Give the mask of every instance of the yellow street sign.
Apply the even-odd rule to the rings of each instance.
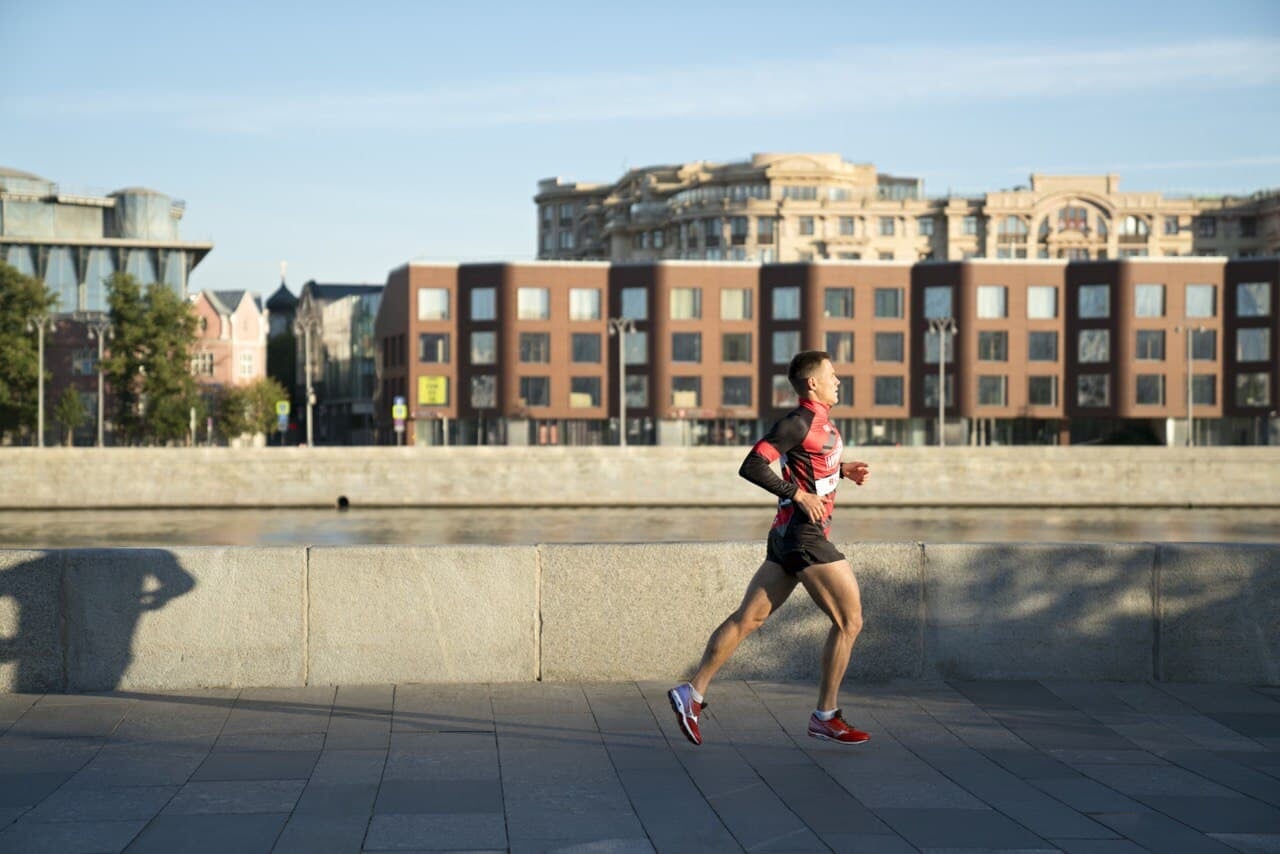
[[[448,405],[448,376],[419,376],[418,381],[418,406],[443,406]]]

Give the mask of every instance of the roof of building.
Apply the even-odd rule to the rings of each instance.
[[[31,173],[7,167],[0,166],[0,177],[6,177],[19,178],[40,181],[47,181],[48,179],[42,177]]]
[[[152,189],[144,187],[127,187],[110,192],[108,196],[131,195],[147,195],[162,196],[168,198],[168,194]]]
[[[318,283],[314,280],[310,280],[302,286],[302,293],[311,293],[312,299],[326,302],[338,300],[349,296],[381,293],[385,286],[381,284],[326,284]]]
[[[297,305],[298,299],[289,289],[283,280],[278,289],[267,299],[266,303],[267,309],[274,312],[283,311],[292,311]]]
[[[262,305],[260,296],[244,290],[223,290],[219,291],[205,290],[202,292],[210,302],[218,313],[229,316],[237,310],[241,302],[247,297],[251,298],[256,309],[261,313]]]

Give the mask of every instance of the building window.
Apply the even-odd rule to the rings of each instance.
[[[1257,219],[1253,216],[1242,216],[1239,221],[1240,233],[1240,238],[1257,238]]]
[[[625,345],[625,365],[642,365],[647,364],[647,332],[641,331],[626,334]]]
[[[665,242],[665,232],[661,229],[657,229],[652,232],[651,243],[653,248],[658,249],[664,248]]]
[[[1122,220],[1120,234],[1126,236],[1133,236],[1144,237],[1148,235],[1149,229],[1147,222],[1142,218],[1132,215],[1126,215]]]
[[[701,378],[696,376],[690,377],[672,377],[672,406],[679,408],[696,408],[701,406]]]
[[[491,287],[472,289],[470,293],[470,313],[472,321],[481,321],[494,320],[496,316],[496,289]]]
[[[1187,284],[1186,289],[1186,317],[1207,318],[1216,316],[1216,286],[1209,284]]]
[[[1080,317],[1092,319],[1109,317],[1109,302],[1110,286],[1106,284],[1081,285],[1078,292],[1078,312]]]
[[[894,253],[891,251],[882,251],[877,254],[878,260],[883,261],[890,261],[894,260]]]
[[[1088,213],[1087,208],[1080,206],[1067,206],[1059,209],[1058,226],[1058,232],[1072,230],[1086,233]]]
[[[850,376],[844,377],[839,377],[839,383],[837,397],[836,406],[854,406],[854,378]]]
[[[489,331],[471,332],[471,341],[470,362],[475,365],[487,365],[496,363],[496,345],[497,337],[495,332]]]
[[[1057,317],[1057,288],[1053,286],[1030,286],[1027,290],[1027,318],[1032,319],[1052,319]]]
[[[1237,285],[1237,313],[1239,317],[1265,317],[1270,316],[1270,283],[1264,282],[1256,283],[1242,283]]]
[[[419,337],[419,363],[446,363],[450,362],[449,349],[449,333],[422,333]]]
[[[854,343],[854,332],[826,332],[825,337],[825,349],[834,363],[851,363],[854,359],[853,347]]]
[[[191,371],[194,376],[212,376],[214,372],[214,355],[210,352],[200,352],[195,355],[191,362]]]
[[[1109,405],[1109,374],[1082,374],[1077,377],[1077,405],[1081,407],[1104,407]]]
[[[647,408],[649,404],[648,377],[642,374],[627,375],[625,383],[626,389],[626,407],[631,408]]]
[[[722,405],[726,407],[751,407],[751,393],[752,381],[750,377],[724,377],[722,381]]]
[[[875,308],[875,318],[903,318],[903,290],[899,288],[876,288],[874,292]]]
[[[601,335],[594,333],[572,333],[571,338],[571,362],[576,363],[601,363]]]
[[[885,217],[879,217],[879,232],[880,236],[893,236],[895,233],[895,219],[892,217]]]
[[[744,216],[735,216],[730,218],[731,241],[734,246],[741,246],[746,244],[748,233],[748,218]]]
[[[998,331],[979,331],[978,346],[978,361],[988,361],[1003,362],[1008,360],[1007,332],[1002,330]]]
[[[962,225],[962,233],[965,235],[978,235],[978,217],[973,215],[968,215],[963,218]]]
[[[1165,393],[1165,377],[1161,374],[1138,374],[1136,378],[1135,395],[1135,403],[1139,405],[1163,405]]]
[[[476,375],[471,377],[470,405],[475,409],[489,408],[495,408],[497,404],[496,385],[496,377],[492,375]]]
[[[952,288],[948,286],[931,286],[924,289],[925,293],[924,308],[926,319],[953,317],[952,300]]]
[[[917,219],[918,233],[922,236],[933,236],[934,232],[934,217],[921,217]]]
[[[995,319],[1007,317],[1007,288],[1003,286],[979,286],[977,290],[977,317],[985,319]]]
[[[1163,317],[1165,313],[1165,289],[1163,284],[1138,284],[1135,289],[1135,317]]]
[[[751,345],[751,333],[747,332],[740,333],[724,333],[722,337],[722,361],[729,363],[748,363],[752,362]]]
[[[1054,331],[1030,331],[1028,342],[1028,361],[1035,361],[1056,362],[1058,358],[1058,333]]]
[[[550,405],[550,378],[543,376],[527,376],[519,378],[519,396],[524,406],[535,407],[544,407]]]
[[[770,217],[761,217],[757,219],[757,243],[762,244],[772,244],[774,241],[774,219]]]
[[[776,320],[789,320],[800,319],[800,287],[781,287],[773,289],[772,296],[772,317]]]
[[[594,408],[600,406],[601,386],[601,381],[599,377],[570,377],[570,398],[569,402],[570,408]]]
[[[1142,361],[1163,361],[1165,357],[1165,332],[1161,330],[1138,330],[1136,334],[1136,359]]]
[[[572,231],[563,230],[558,233],[558,247],[562,250],[571,250],[575,248],[575,238]]]
[[[937,364],[939,360],[939,333],[925,332],[925,363],[930,364]],[[955,363],[954,349],[956,335],[945,335],[945,358],[948,363]]]
[[[800,351],[800,331],[775,331],[772,336],[773,354],[773,364],[788,364],[795,354]]]
[[[875,353],[875,361],[882,362],[902,362],[904,358],[904,334],[899,332],[877,332],[874,339]]]
[[[721,293],[721,320],[749,320],[752,316],[752,291],[748,289],[723,289]]]
[[[1263,407],[1270,406],[1270,374],[1262,372],[1238,374],[1236,380],[1236,405],[1242,407]]]
[[[247,352],[242,352],[239,356],[239,376],[242,378],[249,378],[254,376],[255,361],[253,353]]]
[[[924,375],[922,379],[923,405],[927,407],[937,407],[939,403],[938,398],[938,375],[931,372]],[[946,394],[945,406],[954,406],[954,374],[947,374],[945,384]]]
[[[824,292],[824,317],[833,318],[854,318],[854,293],[852,288],[827,288]]]
[[[1201,216],[1196,219],[1196,234],[1200,237],[1212,237],[1216,236],[1216,218],[1209,216]]]
[[[622,312],[622,317],[637,320],[644,320],[648,318],[648,311],[647,290],[643,288],[623,288],[621,292]]]
[[[1193,361],[1216,361],[1216,330],[1191,330],[1192,338],[1191,345]]]
[[[1003,406],[1007,404],[1007,376],[978,376],[978,405],[983,406]]]
[[[1268,361],[1270,357],[1270,328],[1246,328],[1237,330],[1237,362],[1251,362]]]
[[[550,351],[550,337],[549,333],[536,332],[538,333],[523,332],[519,334],[520,363],[547,363],[551,362]]]
[[[559,226],[564,227],[571,226],[573,221],[573,203],[563,203],[559,205]]]
[[[450,319],[449,304],[449,290],[440,288],[418,288],[418,320],[446,320]]]
[[[569,294],[570,300],[570,320],[599,320],[601,316],[601,297],[599,289],[589,289],[571,288]]]
[[[784,408],[794,405],[796,398],[794,389],[785,374],[773,374],[771,384],[771,403],[773,408]]]
[[[855,219],[851,216],[841,216],[838,221],[839,225],[839,232],[841,236],[855,236]]]
[[[87,376],[96,373],[97,367],[96,353],[94,348],[79,348],[74,351],[72,359],[72,376]],[[196,373],[193,367],[192,374]]]
[[[798,221],[799,223],[799,234],[803,236],[813,236],[815,232],[814,217],[810,216],[801,216]]]
[[[998,234],[1004,236],[1014,238],[1024,238],[1028,233],[1028,227],[1026,222],[1022,218],[1015,215],[1008,215],[1002,219],[998,227]]]
[[[1057,376],[1029,376],[1028,381],[1028,401],[1031,406],[1057,406],[1058,380]]]
[[[1193,375],[1192,382],[1192,400],[1194,405],[1216,405],[1216,377],[1212,375]]]
[[[901,406],[903,402],[903,389],[904,385],[903,378],[899,376],[876,376],[874,380],[874,404],[878,406]]]
[[[1078,363],[1104,363],[1109,361],[1109,330],[1103,329],[1088,329],[1079,331],[1078,346]]]
[[[549,290],[545,288],[527,287],[517,288],[517,318],[524,320],[531,319],[535,320],[548,319],[550,314],[549,309]]]
[[[723,225],[721,218],[709,218],[704,221],[705,248],[718,248],[721,244]]]
[[[673,288],[670,292],[670,313],[671,319],[699,319],[701,315],[701,288]]]
[[[1164,219],[1164,234],[1168,236],[1178,235],[1179,231],[1179,218],[1175,216],[1166,216]]]
[[[677,332],[672,334],[672,362],[701,363],[701,334],[696,332]]]

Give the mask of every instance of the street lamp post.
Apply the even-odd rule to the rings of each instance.
[[[299,316],[295,322],[295,331],[301,332],[304,336],[305,405],[306,409],[306,425],[307,447],[313,447],[313,414],[314,392],[312,384],[311,355],[311,335],[313,331],[318,331],[318,320],[312,316]]]
[[[37,447],[44,447],[44,336],[46,329],[52,332],[56,326],[51,315],[46,312],[42,312],[27,320],[27,330],[36,332],[38,345],[37,406],[37,434],[36,441]]]
[[[957,327],[954,317],[929,318],[928,322],[929,331],[938,337],[939,355],[938,412],[938,442],[940,447],[945,446],[945,375],[946,355],[945,348],[946,336],[953,335],[957,332]]]
[[[97,362],[98,384],[97,407],[97,432],[96,447],[104,447],[104,391],[105,387],[103,362],[104,358],[105,339],[111,335],[112,329],[111,321],[107,315],[100,313],[86,320],[90,339],[96,338],[97,344]]]
[[[617,386],[619,398],[619,446],[626,447],[626,400],[625,377],[625,344],[626,334],[636,332],[633,320],[625,317],[609,318],[609,335],[618,337],[619,341],[618,354],[618,377]]]

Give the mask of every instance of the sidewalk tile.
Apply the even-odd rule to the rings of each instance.
[[[43,823],[22,819],[0,831],[0,850],[10,854],[87,854],[106,851],[115,852],[123,850],[146,825],[146,821],[88,821]]]
[[[359,816],[345,815],[303,815],[295,813],[288,821],[271,854],[361,854],[369,822],[368,815]]]
[[[370,823],[365,841],[365,849],[370,851],[385,850],[431,850],[500,849],[508,846],[503,815],[474,813],[465,815],[397,814],[375,815]]]
[[[292,811],[305,785],[304,781],[256,781],[191,782],[183,787],[164,810],[164,815],[231,814],[256,813],[287,813]]]
[[[159,813],[178,791],[177,786],[159,786],[155,787],[127,787],[92,789],[63,787],[44,800],[28,814],[27,819],[37,822],[149,820]]]
[[[152,821],[127,850],[127,854],[228,854],[269,854],[289,816],[282,814],[221,814],[217,815],[161,815]]]

